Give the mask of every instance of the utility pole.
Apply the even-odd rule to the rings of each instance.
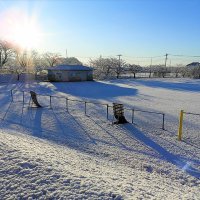
[[[151,72],[152,66],[152,56],[151,58],[150,71],[149,78],[151,78],[151,74],[152,70]]]
[[[166,52],[165,59],[165,66],[166,68],[167,61],[168,57],[167,59],[168,55]]]
[[[121,60],[120,59],[122,55],[120,54],[116,56],[120,57],[119,58],[119,68],[121,65]]]
[[[100,55],[100,67],[102,67],[102,55]]]
[[[68,58],[67,49],[66,50],[66,58]]]
[[[117,55],[119,58],[119,68],[116,69],[117,77],[118,79],[119,77],[119,75],[121,71],[121,62],[120,58],[122,55],[120,54],[118,55]]]

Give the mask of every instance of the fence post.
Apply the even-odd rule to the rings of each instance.
[[[133,125],[134,113],[134,109],[132,109],[132,123]]]
[[[50,108],[52,108],[52,104],[51,106],[52,102],[51,104],[52,98],[51,100],[52,96],[50,96]]]
[[[108,103],[107,106],[107,121],[108,119],[109,107]]]
[[[87,102],[85,102],[85,116],[87,113],[86,112],[86,108]]]
[[[67,113],[69,111],[68,108],[68,98],[66,98],[66,107]]]
[[[13,102],[13,90],[11,90],[11,102]]]
[[[165,130],[165,114],[161,114],[163,115],[162,125],[162,129]]]
[[[182,137],[182,133],[183,123],[183,115],[184,111],[182,110],[180,111],[179,124],[178,136],[178,140],[181,141]]]

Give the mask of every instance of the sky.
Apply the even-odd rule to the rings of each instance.
[[[65,56],[67,50],[67,56],[74,56],[85,62],[89,60],[100,56],[105,57],[117,57],[120,53],[127,62],[139,64],[149,64],[152,56],[152,62],[156,64],[160,63],[164,63],[164,55],[168,52],[168,64],[193,61],[199,61],[200,57],[177,57],[171,55],[200,55],[200,28],[199,24],[200,14],[200,0],[47,0],[36,1],[32,0],[27,1],[25,0],[18,1],[0,0],[0,39],[12,39],[16,41],[21,42],[24,46],[28,46],[36,49],[40,52],[50,51]]]

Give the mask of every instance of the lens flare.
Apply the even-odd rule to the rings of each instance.
[[[42,33],[37,20],[37,17],[33,15],[31,16],[29,15],[25,12],[21,10],[15,9],[9,9],[0,16],[1,19],[0,24],[1,28],[0,33],[1,38],[13,42],[19,46],[24,49],[27,49],[38,48],[42,39]]]
[[[182,168],[183,171],[188,171],[186,170],[190,167],[191,163],[192,162],[187,162]]]

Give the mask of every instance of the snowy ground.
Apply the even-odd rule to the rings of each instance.
[[[188,115],[184,116],[184,124],[183,141],[177,141],[178,117],[179,112],[182,108],[187,112],[200,113],[200,81],[188,79],[131,79],[127,80],[117,80],[97,82],[67,83],[58,83],[36,82],[0,84],[0,116],[1,120],[0,127],[0,195],[1,199],[78,199],[200,199],[200,116],[194,116]],[[25,104],[22,103],[22,90],[27,91],[33,90],[38,93],[75,99],[99,102],[111,105],[113,101],[122,103],[128,108],[134,108],[165,113],[165,130],[162,130],[162,116],[151,114],[135,112],[134,117],[134,124],[118,125],[112,125],[112,110],[109,108],[109,120],[106,120],[106,106],[87,104],[87,115],[84,114],[84,103],[69,101],[69,112],[66,111],[66,103],[65,99],[52,98],[52,110],[47,107],[40,109],[28,109],[29,94],[25,91]],[[39,96],[39,100],[43,106],[49,106],[49,97]],[[10,90],[14,88],[14,102],[11,103]],[[127,119],[131,122],[131,113],[126,112]]]

